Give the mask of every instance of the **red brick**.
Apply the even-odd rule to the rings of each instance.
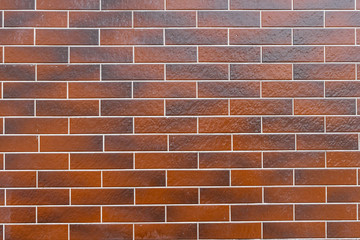
[[[38,150],[38,137],[36,136],[0,136],[0,151],[3,152],[37,152]]]
[[[10,65],[6,64],[8,65],[0,65],[0,80],[3,81],[34,81],[35,79],[35,65]]]
[[[101,82],[83,83],[78,82],[74,83],[68,83],[69,93],[69,98],[131,98],[132,93],[131,92],[131,83],[119,82]]]
[[[24,0],[20,1],[6,0],[2,0],[0,1],[1,9],[4,10],[33,10],[35,7],[35,1],[33,0]]]
[[[355,75],[356,71],[355,69],[355,65],[351,64],[294,64],[294,79],[297,80],[355,80]]]
[[[294,102],[294,111],[295,115],[356,115],[356,102],[351,99],[339,99],[341,100],[333,99],[296,99]]]
[[[133,62],[133,52],[132,48],[126,47],[72,47],[70,50],[70,62],[73,63],[128,63]]]
[[[234,221],[276,221],[293,220],[293,205],[237,205],[231,207],[231,220]]]
[[[113,239],[132,239],[133,233],[133,226],[130,224],[81,224],[77,225],[75,224],[70,225],[70,232],[71,238],[79,240],[94,239],[94,240]]]
[[[280,81],[278,82],[262,82],[262,96],[265,97],[288,97],[286,98],[293,97],[291,98],[300,97],[324,97],[324,82],[310,82],[288,81]]]
[[[100,187],[101,183],[101,175],[100,171],[60,171],[53,171],[45,172],[47,171],[38,172],[38,183],[39,187]]]
[[[204,118],[199,118],[199,132],[202,133],[261,133],[261,119],[256,117],[224,117],[219,118],[208,117]]]
[[[199,47],[198,52],[199,50],[198,57],[200,62],[260,62],[260,47]]]
[[[133,84],[133,97],[136,98],[196,98],[196,83],[182,82],[137,82]]]
[[[37,9],[56,10],[98,10],[99,8],[99,0],[84,0],[80,1],[64,0],[60,1],[52,0],[37,0],[37,4],[36,7]]]
[[[84,80],[89,81],[96,80],[100,80],[100,67],[97,65],[37,65],[37,79],[41,81],[41,80],[52,81],[79,81]]]
[[[101,115],[106,116],[164,116],[164,100],[101,100]]]
[[[39,45],[98,45],[99,40],[98,39],[98,30],[89,30],[67,29],[56,29],[58,30],[50,29],[37,29],[36,32],[36,44]]]
[[[43,82],[24,82],[20,83],[10,82],[3,84],[3,98],[35,98],[33,99],[40,98],[66,98],[67,94],[67,87],[66,83],[59,83],[49,82],[51,83]]]
[[[179,65],[171,64],[167,64],[166,69],[166,79],[169,80],[228,80],[228,66],[224,64],[177,64]]]
[[[167,45],[227,45],[228,39],[228,32],[224,29],[165,29],[165,41]],[[178,2],[181,3],[183,2]]]
[[[263,167],[266,168],[306,168],[325,167],[325,153],[321,152],[263,152]]]
[[[6,199],[7,205],[69,205],[69,189],[21,189],[17,190],[13,189],[11,190],[7,190]]]
[[[74,118],[70,120],[70,133],[77,134],[101,134],[108,133],[112,134],[129,133],[133,133],[133,122],[131,118]]]
[[[265,133],[280,133],[285,132],[283,133],[300,132],[324,132],[324,117],[265,117],[262,119],[263,131]]]
[[[5,133],[10,134],[68,134],[68,120],[63,118],[6,118],[5,121]]]
[[[176,135],[172,136],[169,136],[169,150],[172,151],[220,151],[231,150],[231,136],[227,135]]]
[[[100,207],[39,207],[37,210],[37,218],[39,223],[62,223],[67,222],[65,223],[92,222],[100,222]]]
[[[356,62],[360,61],[360,56],[359,58],[360,51],[360,47],[352,46],[346,46],[338,47],[332,46],[334,47],[326,47],[325,50],[326,54],[325,58],[326,62]]]
[[[243,44],[248,45],[256,44],[257,45],[291,45],[291,29],[229,29],[229,40],[231,45]]]
[[[294,0],[294,9],[299,10],[297,9],[304,10],[312,9],[317,10],[345,10],[351,10],[355,8],[354,0],[346,0],[342,1],[332,0],[319,0],[315,1],[311,0]]]
[[[32,187],[36,187],[36,173],[33,171],[3,171],[1,172],[0,173],[0,187],[3,188],[17,188]]]
[[[190,62],[197,62],[197,51],[196,47],[135,47],[134,58],[136,63],[159,63]]]
[[[198,204],[198,189],[196,188],[144,188],[142,189],[136,189],[136,204]]]
[[[167,151],[167,135],[119,135],[117,136],[105,136],[105,150],[108,151]]]
[[[135,133],[197,133],[197,118],[160,118],[135,118]]]
[[[4,13],[4,26],[7,27],[63,27],[67,27],[67,12],[60,12],[38,11],[9,11]]]
[[[197,235],[197,224],[135,224],[135,239],[153,240],[159,238],[159,236],[164,239],[196,239]]]
[[[166,180],[165,171],[104,171],[103,174],[103,186],[106,187],[147,187],[166,186]]]
[[[325,87],[325,93],[326,97],[356,97],[360,96],[360,83],[356,81],[335,81],[333,82],[326,82]]]
[[[232,64],[230,69],[231,73],[231,80],[292,80],[292,68],[291,64],[236,64]]]
[[[327,192],[327,201],[330,202],[358,202],[358,200],[360,196],[360,188],[356,187],[328,187]]]
[[[154,12],[149,11],[145,12],[134,12],[134,26],[137,27],[196,27],[196,15],[194,11],[188,12],[182,12],[170,11],[172,12],[164,11],[158,11]]]
[[[357,220],[357,205],[323,204],[321,205],[295,205],[295,219],[298,220]]]
[[[68,225],[47,225],[38,224],[34,225],[7,225],[5,228],[5,239],[22,240],[31,240],[35,239],[40,240],[46,240],[46,238],[50,238],[53,240],[62,240],[68,238]]]
[[[69,25],[71,28],[76,27],[89,28],[102,27],[100,28],[119,27],[132,27],[132,16],[131,12],[88,12],[82,11],[84,12],[69,12]]]
[[[355,134],[302,134],[297,136],[297,149],[300,150],[358,150],[358,136]]]
[[[128,207],[103,207],[103,221],[106,222],[165,222],[165,206],[130,206]]]
[[[187,168],[197,168],[197,153],[135,153],[135,168],[138,169],[173,169],[182,168],[180,169]]]
[[[230,6],[231,10],[290,10],[291,8],[291,1],[289,0],[264,0],[260,1],[246,0],[232,0]]]
[[[235,203],[260,203],[262,200],[262,192],[261,188],[235,188],[233,187],[229,188],[225,187],[219,188],[200,188],[200,204],[212,204]]]
[[[34,153],[32,154],[7,154],[5,161],[5,169],[10,170],[47,170],[45,169],[53,170],[68,169],[68,154],[46,154]]]
[[[107,10],[163,10],[164,8],[164,1],[162,0],[102,0],[102,9]]]
[[[257,239],[261,237],[261,224],[259,223],[205,223],[199,225],[199,231],[200,239],[206,239],[210,238],[221,239]]]
[[[292,100],[280,100],[260,99],[252,99],[250,100],[240,99],[238,100],[230,100],[230,111],[231,115],[288,115],[292,114]]]
[[[228,115],[228,100],[166,100],[166,115],[171,116],[184,116],[189,115],[187,116],[206,115]]]
[[[185,0],[181,1],[173,0],[168,0],[167,2],[166,9],[171,10],[227,10],[228,8],[228,1],[224,0],[210,0],[206,1],[200,0]]]
[[[278,185],[293,185],[293,170],[231,170],[231,186],[257,186]]]
[[[360,166],[360,153],[358,152],[352,151],[350,151],[345,152],[328,152],[326,156],[326,159],[327,167],[356,167]]]
[[[351,29],[294,29],[294,44],[297,45],[355,45],[355,31]]]
[[[103,151],[103,138],[100,136],[41,136],[40,143],[40,151],[51,152],[62,152],[73,151],[77,152],[88,151]]]
[[[262,26],[265,27],[322,27],[324,23],[324,13],[320,11],[303,11],[305,12],[300,11],[296,12],[297,11],[264,11],[261,16],[262,20]]]
[[[214,221],[229,221],[229,206],[208,206],[167,206],[167,221],[172,222],[192,222],[197,221],[195,222]]]
[[[188,170],[184,171],[178,170],[167,171],[167,186],[229,186],[229,171],[221,170],[217,171],[217,170],[211,171],[213,170]]]
[[[105,153],[73,154],[73,153],[69,155],[71,160],[70,163],[70,168],[73,169],[129,169],[133,168],[133,154],[129,153]]]
[[[360,226],[359,222],[328,222],[327,225],[327,236],[331,238],[358,238],[360,235]]]
[[[240,97],[246,98],[249,97],[260,97],[260,84],[255,82],[198,82],[198,94],[200,98],[215,98]]]
[[[325,196],[325,187],[269,187],[264,189],[264,199],[265,203],[290,203],[288,202],[295,203],[318,203],[325,202],[326,197]]]
[[[71,205],[101,205],[134,204],[134,190],[130,189],[71,189]]]
[[[250,11],[242,11],[244,12],[238,11],[200,11],[198,14],[198,26],[201,27],[260,27],[260,12]]]
[[[324,48],[319,46],[287,46],[285,47],[263,47],[262,58],[263,62],[324,62]]]
[[[326,128],[327,132],[356,132],[360,131],[360,118],[356,117],[327,117],[326,120]]]
[[[30,29],[0,29],[0,44],[3,45],[33,45],[34,41],[34,30]]]
[[[335,11],[331,12],[327,12],[326,14],[325,25],[327,27],[356,27],[360,26],[360,16],[359,12],[355,11]]]
[[[199,153],[199,167],[202,168],[257,168],[261,167],[261,153],[249,153],[230,152],[226,153]]]
[[[101,45],[163,45],[163,31],[160,29],[101,29],[100,31]]]
[[[257,150],[295,150],[295,136],[291,134],[268,134],[264,135],[233,135],[233,146],[234,150],[252,150],[250,151]]]
[[[5,62],[8,63],[68,63],[68,49],[65,47],[5,47]]]
[[[134,65],[102,65],[102,79],[105,80],[164,80],[164,66],[157,64],[148,64],[144,65],[140,64]]]
[[[263,223],[263,238],[267,239],[294,238],[325,238],[325,223],[321,222],[288,222],[284,223]]]
[[[36,102],[37,106],[36,111],[37,116],[99,116],[99,100],[41,100]]]
[[[347,170],[327,169],[321,169],[317,170],[295,170],[295,184],[298,185],[352,185],[357,184],[356,177],[356,170],[350,170],[352,169]]]

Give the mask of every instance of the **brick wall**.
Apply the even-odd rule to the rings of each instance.
[[[358,80],[360,45],[360,0],[344,0],[35,0],[0,0],[0,88],[0,239],[11,240],[209,239],[360,238],[359,206],[360,198],[359,176],[360,158],[359,144],[360,120],[360,84]]]

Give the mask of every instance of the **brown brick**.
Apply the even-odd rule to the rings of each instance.
[[[360,236],[360,232],[359,230],[360,224],[357,222],[328,222],[327,225],[327,236],[331,238],[357,238]]]
[[[332,0],[319,0],[315,1],[311,0],[294,0],[294,9],[297,10],[309,10],[307,9],[316,10],[351,10],[355,8],[354,0],[346,0],[342,1]]]
[[[352,46],[345,46],[339,47],[333,46],[331,47],[326,47],[326,56],[325,58],[326,62],[356,62],[360,61],[360,47]],[[360,27],[360,22],[359,25]]]
[[[157,64],[148,64],[144,65],[140,64],[134,65],[102,65],[102,79],[105,80],[164,80],[164,66]]]
[[[68,49],[65,47],[6,47],[5,50],[5,62],[8,63],[68,63]]]
[[[320,117],[264,117],[262,121],[263,127],[263,132],[266,133],[289,132],[287,133],[296,132],[324,132],[324,118]]]
[[[260,47],[199,47],[198,52],[199,50],[199,62],[260,62]]]
[[[227,34],[228,36],[228,31],[225,29],[165,29],[165,41],[167,45],[227,45],[228,39]]]
[[[34,116],[34,101],[28,100],[19,100],[15,101],[11,100],[1,100],[0,103],[0,116]]]
[[[230,111],[231,115],[287,115],[292,114],[292,100],[278,100],[262,99],[257,100],[257,99],[246,100],[240,99],[242,100],[230,100]]]
[[[166,115],[171,116],[178,116],[187,115],[191,116],[202,115],[228,115],[228,100],[166,100]]]
[[[306,168],[325,167],[325,153],[321,152],[263,152],[263,164],[264,168]]]
[[[196,47],[135,47],[135,53],[134,57],[136,63],[165,63],[170,62],[168,63],[177,62],[197,62],[197,51]]]
[[[295,115],[355,115],[356,111],[356,104],[354,100],[350,99],[343,99],[339,100],[335,99],[300,99],[302,100],[296,99],[294,102],[294,110]]]
[[[163,10],[164,8],[164,1],[160,0],[102,0],[101,2],[102,4],[102,8],[100,9],[107,10]]]
[[[3,45],[33,45],[34,41],[34,30],[30,29],[0,29],[0,44]]]
[[[302,12],[298,11],[299,12],[293,11],[263,11],[262,14],[262,26],[265,27],[322,27],[324,23],[324,16],[323,12],[319,11],[307,11]]]
[[[6,199],[7,205],[69,205],[69,189],[16,189],[18,190],[13,189],[11,190],[7,190],[6,195]]]
[[[284,223],[263,223],[263,236],[265,239],[296,238],[325,238],[325,223],[321,222],[288,222]]]
[[[0,151],[3,152],[37,152],[38,150],[38,137],[36,136],[0,136]]]
[[[297,136],[297,149],[300,150],[358,150],[358,136],[355,134],[302,134]]]
[[[99,40],[98,37],[98,30],[71,29],[37,29],[36,32],[36,44],[39,45],[98,45]]]
[[[169,137],[169,150],[172,151],[220,151],[231,150],[231,135],[174,135]]]
[[[292,185],[293,183],[292,179],[293,179],[293,170],[231,170],[231,186],[256,186],[279,185]]]
[[[164,116],[164,100],[101,100],[101,115],[106,116]]]
[[[260,27],[260,12],[244,11],[243,12],[237,11],[200,11],[198,14],[198,26],[201,27]]]
[[[199,153],[199,167],[202,168],[257,168],[261,167],[261,153],[252,153],[229,152],[225,153]]]
[[[24,236],[28,237],[27,238],[26,240],[36,239],[41,240],[47,239],[43,237],[48,237],[52,239],[53,240],[62,240],[67,238],[68,236],[68,226],[66,225],[51,225],[35,224],[33,225],[7,225],[5,231],[5,238],[7,239],[20,240],[24,240]]]
[[[35,7],[35,1],[33,0],[24,0],[20,1],[6,0],[1,0],[0,2],[1,10],[33,10]]]
[[[100,187],[101,183],[101,175],[100,171],[57,171],[53,171],[45,172],[47,171],[38,172],[38,183],[39,187]]]
[[[198,204],[198,189],[196,188],[144,188],[142,189],[136,189],[136,204]]]
[[[208,1],[200,0],[184,0],[180,1],[174,0],[168,0],[167,2],[166,9],[171,10],[227,10],[228,8],[228,1],[224,0],[206,0]]]
[[[100,80],[100,67],[97,65],[37,65],[37,80],[56,81],[79,81],[84,80],[89,81],[96,80]]]
[[[164,239],[196,239],[197,235],[197,224],[135,224],[135,239],[142,239],[149,240],[156,239],[160,236]]]
[[[165,206],[129,206],[127,207],[103,207],[103,221],[106,222],[165,222]]]
[[[276,221],[293,220],[293,206],[289,205],[238,205],[231,207],[231,220],[234,221]]]
[[[135,153],[135,169],[172,169],[183,168],[197,168],[197,153]]]
[[[269,187],[264,189],[264,199],[265,203],[290,203],[288,202],[295,203],[318,203],[325,202],[326,197],[325,196],[325,187]]]
[[[48,169],[55,170],[64,169],[68,169],[68,154],[45,154],[35,153],[33,154],[6,154],[5,167],[8,170],[43,170]]]
[[[68,123],[67,119],[51,118],[6,118],[5,121],[5,133],[10,134],[64,134],[68,133]]]
[[[356,132],[360,131],[360,118],[358,117],[327,117],[326,120],[326,128],[327,132]]]
[[[0,207],[0,221],[3,223],[35,223],[36,221],[36,209],[33,207]]]
[[[360,188],[356,187],[328,187],[327,192],[327,201],[330,202],[358,202],[358,200],[360,196]]]
[[[101,45],[163,45],[163,31],[160,29],[100,29],[101,37]]]
[[[351,64],[294,64],[294,79],[297,80],[355,80],[355,74],[356,72],[355,65]]]
[[[291,10],[291,1],[289,0],[264,0],[260,1],[256,0],[232,0],[230,6],[231,10]]]
[[[74,118],[70,120],[70,133],[75,134],[108,134],[133,133],[133,120],[130,118]]]
[[[11,65],[5,64],[7,65],[0,65],[0,80],[3,81],[34,81],[35,79],[35,65]]]
[[[33,99],[40,98],[66,98],[67,94],[67,88],[66,83],[58,83],[50,82],[52,83],[38,82],[22,82],[20,83],[10,82],[3,84],[3,98],[35,98]]]
[[[131,12],[69,12],[69,25],[72,29],[73,27],[92,28],[99,27],[103,28],[116,27],[132,27],[132,16]]]
[[[262,58],[264,62],[324,62],[324,48],[319,46],[289,46],[287,47],[263,47]]]
[[[137,82],[133,84],[133,97],[136,98],[196,98],[196,83],[182,82]]]
[[[351,29],[294,29],[294,44],[297,45],[355,45],[355,31]]]
[[[169,80],[228,80],[228,66],[224,64],[167,64],[166,69],[166,79]]]
[[[356,178],[356,170],[351,170],[323,169],[318,170],[295,170],[295,184],[298,185],[352,185],[357,184]]]
[[[131,83],[121,82],[101,82],[84,83],[77,82],[68,84],[69,92],[69,98],[131,98],[132,93],[131,92]]]
[[[70,162],[70,168],[73,169],[129,169],[133,168],[133,154],[129,153],[99,153],[79,154],[75,154],[71,153],[70,156],[71,161]]]
[[[106,187],[147,187],[166,186],[166,180],[165,171],[104,171],[103,174],[103,186]]]
[[[260,84],[255,82],[198,82],[198,94],[200,98],[215,98],[242,97],[260,97]]]
[[[37,106],[36,112],[37,116],[99,116],[99,104],[98,100],[44,100],[40,100],[36,102]]]
[[[204,118],[199,118],[199,132],[202,133],[261,133],[261,119],[256,117],[229,117],[219,118],[208,117]]]
[[[9,11],[4,13],[4,26],[7,27],[67,27],[67,12],[58,12],[36,11]]]
[[[167,173],[167,186],[229,186],[229,171],[221,170],[182,170],[169,170]]]
[[[328,152],[326,156],[327,166],[328,167],[356,167],[360,166],[360,153],[358,152],[352,151],[349,151],[345,152]]]
[[[99,0],[84,0],[80,1],[64,0],[60,1],[52,0],[37,0],[37,3],[36,7],[37,9],[52,10],[98,10],[99,8]]]
[[[62,152],[73,151],[77,152],[90,151],[103,151],[103,143],[102,136],[41,136],[40,145],[40,151],[51,152]]]
[[[170,11],[172,12],[164,11],[158,11],[154,12],[149,11],[145,12],[134,12],[134,26],[137,27],[196,27],[196,15],[194,11],[188,12],[182,12]]]
[[[302,82],[298,81],[281,81],[277,82],[262,82],[262,97],[285,97],[289,98],[302,97],[324,97],[324,82],[311,82],[307,81]]]
[[[135,133],[197,133],[197,118],[160,118],[135,118]]]
[[[0,173],[0,187],[3,188],[21,188],[32,187],[36,187],[36,175],[35,171],[3,171],[1,172]]]
[[[331,11],[333,12],[328,12],[326,13],[325,26],[328,27],[356,27],[360,26],[360,13],[356,11]]]
[[[96,63],[100,62],[101,63],[129,63],[133,61],[133,57],[132,55],[133,51],[132,48],[126,47],[72,47],[70,51],[70,63]]]
[[[233,187],[229,188],[225,187],[219,188],[200,188],[200,204],[212,204],[235,203],[260,203],[262,200],[262,192],[261,188],[235,188]]]
[[[291,45],[291,29],[229,29],[229,36],[230,44],[233,45],[243,44],[248,45]]]
[[[167,221],[172,222],[192,222],[197,221],[195,222],[220,221],[229,221],[229,206],[208,206],[167,206]]]
[[[134,204],[134,189],[71,189],[71,205],[101,205]]]
[[[167,136],[165,135],[120,135],[118,136],[105,136],[105,150],[108,151],[167,151]]]
[[[337,81],[335,82],[326,82],[325,87],[325,91],[326,97],[356,97],[360,96],[360,83],[356,81]]]
[[[357,220],[357,205],[323,204],[321,205],[295,205],[295,219],[298,220]]]
[[[43,223],[61,223],[66,222],[70,223],[87,222],[100,222],[100,207],[39,207],[37,210],[37,216],[38,222]]]
[[[236,64],[232,64],[230,69],[231,73],[231,80],[292,80],[292,66],[289,64]]]
[[[261,238],[261,223],[205,223],[203,224],[199,224],[199,233],[200,239],[208,239],[212,238],[221,239],[257,239]]]
[[[81,224],[75,225],[77,224],[72,224],[68,227],[70,227],[70,232],[71,238],[79,240],[84,240],[92,238],[97,240],[104,239],[132,239],[133,233],[133,226],[130,224]]]

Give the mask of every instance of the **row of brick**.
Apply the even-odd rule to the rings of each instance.
[[[99,98],[103,99],[110,98],[123,98],[117,102],[129,102],[129,98],[157,98],[155,99],[166,98],[269,98],[321,98],[328,97],[332,98],[345,97],[360,97],[360,83],[356,81],[336,81],[332,82],[308,81],[250,82],[221,81],[223,82],[136,82],[133,83],[129,82],[78,82],[74,83],[58,82],[5,82],[0,87],[3,91],[0,95],[3,99],[25,99],[29,98],[40,99],[75,99],[86,98],[84,99]],[[342,100],[328,99],[318,100],[316,104],[331,105],[352,105],[352,103]],[[295,100],[295,110],[296,114],[304,113],[302,109],[302,100]],[[241,101],[236,100],[232,100],[231,113],[236,114],[238,110],[234,110]],[[254,105],[261,104],[261,100],[244,100],[243,103],[247,103],[250,107],[252,101]],[[198,99],[188,101],[198,101],[199,105],[206,105],[206,101]],[[263,100],[264,106],[274,100]],[[216,113],[219,114],[224,114],[223,110]],[[108,100],[104,100],[102,103],[106,104]],[[131,105],[136,106],[136,100]],[[143,115],[140,110],[137,115]],[[175,103],[170,100],[166,103]],[[220,100],[219,103],[223,102],[227,100]],[[351,110],[347,114],[353,114]],[[290,110],[286,110],[283,112],[290,112]],[[141,105],[141,100],[137,102]],[[76,101],[72,103],[76,106]],[[268,112],[264,108],[263,112]],[[324,114],[328,111],[324,109]],[[155,114],[148,113],[151,115],[159,115]],[[194,113],[197,109],[193,109]],[[279,104],[282,105],[280,100]]]
[[[292,34],[292,29],[229,29],[200,29],[195,29],[100,29],[29,29],[0,29],[0,44],[5,45],[106,45],[209,45],[293,45],[354,45],[360,43],[359,29],[294,29]]]
[[[134,63],[175,63],[179,62],[184,63],[209,62],[252,62],[269,62],[285,62],[360,62],[360,47],[356,46],[332,46],[328,47],[316,46],[299,46],[277,47],[197,47],[193,47],[134,47],[94,47],[8,47],[0,48],[1,59],[6,63]]]
[[[63,28],[70,27],[97,28],[101,27],[108,28],[124,28],[139,27],[143,28],[152,27],[360,27],[360,13],[357,11],[331,11],[327,12],[321,11],[225,11],[151,11],[144,12],[116,11],[101,12],[97,11],[67,12],[41,11],[6,11],[0,14],[4,19],[3,27],[50,27]]]
[[[125,118],[44,118],[10,118],[0,119],[0,133],[9,134],[109,134],[121,134],[138,133],[142,134],[151,133],[165,133],[169,134],[176,133],[275,133],[304,133],[341,132],[356,132],[360,131],[360,117],[351,117],[261,117],[179,117],[163,118],[159,117]]]
[[[19,154],[7,154],[4,156],[0,155],[0,169],[13,170],[60,170],[73,169],[77,170],[86,169],[182,169],[207,168],[305,168],[322,168],[326,167],[331,168],[360,167],[360,153],[354,151],[338,152],[327,152],[325,157],[325,152],[315,152],[297,151],[295,152],[256,152],[224,152],[218,153],[214,152],[200,153],[157,153],[119,153],[77,153],[63,154],[59,153],[55,154],[43,153]]]
[[[100,100],[35,100],[0,100],[0,116],[36,116],[54,116],[99,116],[100,112],[102,116],[181,116],[230,115],[356,115],[360,106],[356,107],[357,103],[356,99],[294,99],[280,99],[276,100],[270,99],[205,100],[204,100],[195,100]],[[100,102],[101,110],[99,107]]]
[[[31,239],[42,239],[44,235],[49,237],[54,240],[86,240],[90,238],[97,239],[104,239],[108,238],[115,239],[147,239],[149,240],[156,239],[160,236],[166,239],[198,239],[197,236],[201,239],[258,239],[263,238],[268,239],[291,238],[325,238],[326,236],[330,238],[356,238],[360,236],[359,228],[360,226],[359,222],[335,222],[326,223],[322,222],[296,222],[250,223],[210,223],[190,224],[183,223],[177,224],[127,224],[81,224],[61,225],[53,224],[49,225],[45,224],[29,225],[7,225],[0,229],[0,234],[4,234],[5,239],[23,240],[23,236],[27,236]]]
[[[211,0],[207,1],[195,0],[185,0],[181,1],[175,0],[132,0],[120,0],[116,1],[112,0],[88,0],[78,1],[64,0],[60,2],[55,0],[24,0],[20,1],[0,0],[1,10],[78,10],[162,10],[225,10],[229,9],[234,10],[291,10],[292,8],[295,10],[354,10],[357,3],[358,10],[360,8],[360,4],[359,0],[344,0],[339,2],[335,0],[325,1],[303,0],[294,0],[293,5],[291,0],[260,1],[244,0]]]
[[[119,135],[105,136],[103,142],[103,136],[43,136],[39,137],[35,136],[0,136],[0,152],[39,152],[70,152],[99,151],[195,151],[220,151],[241,150],[245,151],[264,150],[358,150],[358,134],[254,134],[246,135],[169,135]],[[40,145],[38,143],[40,138]]]
[[[258,208],[271,206],[281,203],[335,203],[359,203],[360,187],[356,186],[331,186],[327,187],[297,186],[287,187],[289,186],[275,187],[266,186],[262,189],[261,187],[246,187],[178,188],[139,188],[135,189],[129,188],[100,188],[94,181],[89,189],[89,185],[80,184],[80,180],[68,179],[70,174],[53,172],[52,177],[58,178],[62,176],[68,182],[61,184],[56,179],[52,181],[51,187],[60,187],[56,189],[35,189],[29,184],[20,187],[27,189],[15,189],[17,186],[8,184],[12,189],[0,190],[0,204],[4,206],[6,198],[6,205],[10,206],[53,205],[58,205],[62,206],[71,204],[76,205],[122,205],[145,204],[154,205],[165,204],[169,205],[208,204],[247,204],[252,203],[246,207]],[[62,189],[62,187],[78,186],[88,187],[85,189]],[[317,210],[315,215],[332,214],[331,211],[324,211],[320,214]],[[16,177],[21,177],[21,173],[15,172],[10,172]],[[250,213],[241,215],[243,218],[250,217]],[[117,218],[126,217],[121,214],[115,214]],[[259,218],[261,219],[250,219],[262,221],[270,219]],[[269,204],[260,206],[256,205],[264,202]],[[321,208],[327,205],[317,205]],[[335,220],[333,219],[326,218],[326,220]],[[339,174],[345,174],[348,172],[343,172]],[[267,214],[265,210],[261,213]],[[320,175],[319,178],[323,177],[325,175]],[[320,217],[317,219],[325,220]],[[25,179],[23,175],[21,179]],[[2,176],[6,174],[1,173]]]

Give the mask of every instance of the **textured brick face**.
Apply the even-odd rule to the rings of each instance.
[[[261,239],[360,239],[359,201],[360,197],[360,81],[360,0],[0,0],[0,240],[62,240]]]

